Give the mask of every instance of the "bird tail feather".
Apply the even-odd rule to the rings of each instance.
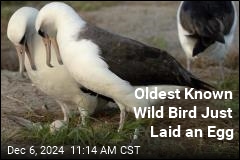
[[[209,84],[198,79],[192,77],[192,81],[195,89],[201,90],[200,89],[208,91],[212,91],[217,89],[216,88]]]

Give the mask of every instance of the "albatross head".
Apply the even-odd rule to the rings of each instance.
[[[39,35],[42,37],[46,47],[47,61],[47,65],[51,67],[51,41],[56,53],[59,64],[62,64],[62,62],[59,50],[58,44],[56,39],[59,27],[60,26],[64,23],[68,24],[66,23],[69,21],[78,19],[79,17],[76,13],[71,7],[64,3],[60,2],[53,2],[44,6],[40,11],[37,17],[35,24],[35,28]]]
[[[28,7],[23,7],[19,9],[11,16],[11,17],[8,24],[7,31],[7,35],[10,41],[14,44],[17,51],[17,53],[19,61],[19,71],[22,76],[23,76],[24,69],[24,65],[25,53],[26,53],[29,59],[31,65],[31,69],[36,70],[36,67],[34,63],[31,55],[29,51],[28,44],[26,43],[30,43],[32,42],[28,42],[29,37],[34,33],[35,33],[34,26],[36,17],[38,13],[38,10],[34,8]]]

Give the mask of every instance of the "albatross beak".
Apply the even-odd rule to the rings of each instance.
[[[35,72],[36,68],[34,61],[33,61],[31,53],[30,54],[29,49],[27,43],[25,45],[25,51],[28,57],[32,70],[34,70]]]
[[[23,72],[24,72],[24,68],[25,54],[25,46],[23,45],[14,46],[16,47],[16,49],[17,53],[19,62],[19,72],[22,77],[24,77]]]
[[[47,58],[46,56],[46,62],[48,66],[52,68],[53,66],[51,64],[51,42],[49,37],[47,36],[42,38],[45,46],[46,52],[46,54]]]
[[[63,65],[62,59],[61,58],[58,44],[56,38],[52,38],[51,41],[56,53],[56,56],[59,64],[62,65]]]
[[[29,59],[29,60],[32,70],[36,70],[36,67],[34,62],[32,58],[32,56],[29,51],[28,45],[26,44],[24,45],[19,45],[15,46],[16,48],[17,53],[19,61],[19,72],[22,77],[24,77],[23,73],[24,71],[25,53],[26,53]]]

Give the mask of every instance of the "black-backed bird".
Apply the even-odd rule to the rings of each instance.
[[[175,59],[166,52],[156,48],[150,47],[137,41],[114,34],[90,24],[86,22],[69,6],[63,3],[57,2],[53,2],[44,6],[40,11],[36,21],[36,30],[43,38],[56,37],[59,50],[64,64],[74,79],[88,89],[97,93],[113,99],[118,105],[121,111],[120,115],[119,132],[123,127],[126,111],[130,112],[134,112],[134,107],[147,107],[151,106],[151,101],[144,99],[136,99],[135,94],[135,86],[171,85],[180,86],[186,86],[199,89],[211,90],[211,86],[203,82],[184,69]],[[47,49],[47,54],[50,54]]]
[[[179,7],[177,15],[177,20],[179,40],[186,55],[187,61],[187,68],[190,72],[191,61],[196,57],[200,57],[209,58],[219,63],[220,73],[221,79],[224,80],[224,70],[223,65],[225,56],[228,52],[233,40],[235,34],[235,30],[237,25],[237,13],[234,1],[182,1]]]

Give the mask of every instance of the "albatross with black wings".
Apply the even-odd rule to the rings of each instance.
[[[178,29],[179,37],[181,44],[186,54],[187,58],[187,62],[188,70],[190,70],[190,63],[192,58],[198,56],[205,56],[220,63],[221,68],[222,79],[224,79],[223,70],[223,62],[225,55],[228,51],[231,45],[234,36],[237,23],[237,13],[234,1],[182,1],[179,8],[177,16]]]
[[[181,87],[186,86],[198,89],[212,90],[211,86],[203,82],[195,77],[181,66],[175,59],[166,52],[156,48],[151,47],[139,42],[109,32],[87,23],[69,6],[63,3],[54,2],[44,6],[41,10],[36,21],[36,28],[37,32],[42,33],[47,37],[57,38],[58,46],[53,48],[58,49],[60,53],[64,64],[74,79],[87,89],[97,94],[113,99],[118,105],[121,111],[120,116],[120,121],[119,130],[121,130],[124,123],[126,111],[133,112],[135,107],[148,107],[152,105],[149,99],[137,99],[135,96],[135,90],[136,86],[171,85],[173,90],[177,87]],[[50,64],[50,59],[47,59],[47,64]],[[47,49],[45,53],[50,54]]]
[[[198,89],[204,89],[209,90],[209,85],[200,81],[194,76],[183,68],[174,58],[165,51],[160,49],[148,46],[140,42],[112,33],[93,25],[88,23],[85,27],[79,34],[78,40],[86,39],[90,40],[99,46],[100,50],[101,49],[99,54],[108,65],[111,71],[122,79],[128,81],[132,85],[136,86],[159,85],[169,84],[174,85],[187,86],[192,87]]]

